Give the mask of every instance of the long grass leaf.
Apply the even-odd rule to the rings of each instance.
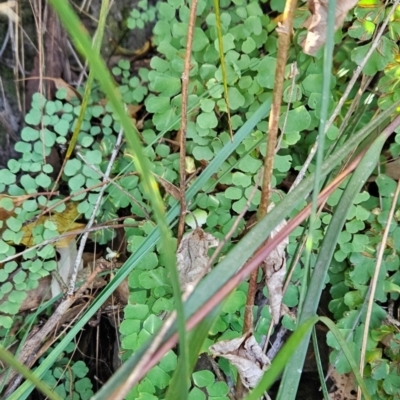
[[[83,97],[79,115],[65,155],[64,165],[70,157],[75,147],[78,138],[89,101],[92,89],[92,87],[95,75],[93,70],[90,68],[88,79],[86,83]],[[109,6],[109,0],[103,0],[101,3],[101,7],[99,21],[97,29],[94,38],[93,48],[96,53],[100,54],[101,47],[104,31],[106,19],[107,14]]]
[[[220,15],[219,0],[213,0],[216,19],[216,26],[218,42],[222,76],[224,92],[224,96],[227,109],[228,122],[231,139],[233,138],[233,133],[230,113],[229,98],[226,67],[224,52],[222,33],[222,29]]]
[[[202,321],[198,325],[190,334],[188,342],[189,348],[189,370],[185,372],[182,366],[182,363],[178,361],[178,365],[172,377],[166,396],[166,400],[174,400],[178,399],[178,389],[179,381],[185,378],[189,380],[192,372],[197,363],[199,354],[203,343],[207,337],[212,326],[218,317],[222,309],[222,305],[219,305]]]
[[[304,302],[304,300],[308,285],[311,256],[313,245],[314,226],[316,218],[318,196],[321,185],[321,180],[320,171],[324,156],[325,149],[324,145],[325,141],[325,130],[328,113],[328,108],[330,100],[330,88],[332,64],[332,56],[334,44],[334,21],[336,4],[336,0],[330,0],[328,7],[328,15],[327,38],[324,53],[323,75],[322,92],[321,111],[318,138],[318,145],[316,162],[314,188],[313,188],[311,213],[309,221],[309,231],[306,243],[306,258],[304,272],[300,292],[299,305],[298,309],[300,315]]]
[[[51,400],[62,400],[60,396],[56,393],[45,383],[41,380],[27,367],[16,359],[16,357],[2,346],[0,344],[0,359],[10,366],[27,379],[31,381],[33,385]]]
[[[347,215],[355,197],[360,191],[367,179],[371,174],[379,160],[381,150],[386,139],[386,135],[381,135],[366,152],[359,165],[349,181],[342,195],[335,212],[325,234],[314,268],[309,287],[305,298],[303,311],[299,317],[299,324],[316,314],[317,309],[328,271],[336,246],[338,238],[346,220]],[[284,373],[277,398],[283,400],[290,400],[295,398],[311,334],[307,334],[293,356]]]

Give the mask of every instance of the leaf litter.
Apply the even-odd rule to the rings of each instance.
[[[177,265],[182,289],[186,290],[189,286],[193,286],[208,272],[209,266],[208,267],[209,261],[208,252],[210,248],[218,247],[219,240],[211,234],[200,228],[196,228],[195,230],[184,235],[178,248],[177,255]]]
[[[214,357],[222,357],[230,361],[238,370],[240,378],[244,386],[249,389],[254,388],[258,383],[269,366],[270,365],[270,361],[256,341],[252,333],[246,333],[240,337],[228,340],[223,340],[212,345],[209,349],[213,356]]]

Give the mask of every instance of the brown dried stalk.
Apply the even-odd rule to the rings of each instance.
[[[184,68],[181,79],[182,81],[182,101],[180,137],[180,210],[180,214],[178,228],[178,246],[182,238],[184,231],[184,226],[187,207],[186,200],[186,172],[185,168],[186,150],[186,140],[187,122],[188,118],[187,114],[188,90],[190,68],[191,68],[190,64],[194,32],[197,4],[197,0],[193,0],[191,4],[188,28],[188,36],[184,64]]]
[[[276,143],[277,143],[278,128],[278,124],[283,92],[284,71],[286,66],[287,56],[290,45],[294,14],[298,0],[287,0],[283,16],[282,24],[277,28],[278,38],[278,52],[276,69],[275,74],[275,83],[273,93],[273,100],[269,120],[266,154],[264,160],[264,168],[261,199],[259,208],[258,217],[261,218],[267,213],[271,191],[271,184]],[[250,274],[249,286],[246,303],[244,319],[243,333],[248,332],[252,329],[253,322],[252,319],[252,314],[257,286],[257,282],[258,270],[256,269]],[[236,389],[237,397],[242,398],[244,389],[239,378]]]

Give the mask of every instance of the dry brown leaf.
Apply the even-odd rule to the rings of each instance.
[[[22,227],[24,234],[21,242],[28,247],[35,245],[33,231],[37,225],[43,224],[47,221],[51,221],[56,226],[57,230],[61,235],[67,232],[83,230],[86,225],[74,222],[80,215],[77,210],[77,204],[73,202],[66,203],[66,209],[60,213],[54,212],[50,215],[44,215],[32,222]],[[69,235],[62,237],[54,244],[60,256],[57,262],[58,270],[58,274],[65,284],[67,283],[72,273],[75,263],[77,255],[77,251],[75,237],[78,233],[75,235]],[[61,293],[63,289],[57,279],[53,279],[51,284],[52,296],[54,297]],[[82,260],[81,262],[78,271],[83,268]]]
[[[177,253],[177,263],[181,284],[183,289],[186,289],[188,285],[193,284],[207,272],[207,266],[209,261],[208,250],[213,247],[217,247],[219,243],[218,239],[211,234],[206,232],[200,228],[196,228],[195,230],[184,235],[180,243]]]
[[[274,324],[278,324],[281,315],[281,311],[283,295],[283,288],[286,271],[286,257],[285,252],[286,246],[290,243],[287,236],[269,255],[263,262],[263,266],[265,270],[266,278],[266,283],[269,294],[269,300],[272,317]],[[271,238],[277,235],[287,224],[284,219],[271,233]],[[269,211],[275,206],[272,202],[267,211]]]
[[[177,200],[180,200],[180,191],[178,187],[161,177],[154,173],[153,174],[156,179],[161,185],[165,190],[165,191]]]
[[[307,37],[301,45],[303,48],[304,53],[311,55],[315,54],[322,46],[326,40],[326,36],[328,20],[328,0],[308,0],[308,8],[312,15],[308,18],[304,24],[308,31]],[[349,10],[353,8],[357,4],[358,0],[337,0],[336,6],[335,21],[334,27],[335,31],[341,26]]]
[[[385,175],[386,175],[393,179],[397,181],[399,178],[400,180],[400,159],[394,159],[396,160],[388,161],[385,165],[384,163],[385,169]]]
[[[129,286],[127,281],[125,278],[124,282],[123,280],[116,289],[114,293],[118,298],[120,303],[124,304],[122,305],[127,305],[128,303],[129,298],[130,294]]]
[[[214,357],[219,356],[228,359],[238,370],[242,382],[245,387],[249,389],[254,388],[258,383],[269,366],[270,362],[268,358],[264,353],[262,349],[256,341],[252,333],[248,333],[238,338],[228,340],[224,340],[216,343],[208,348]]]
[[[343,374],[339,374],[334,368],[330,376],[334,383],[337,389],[333,392],[328,394],[331,400],[340,400],[344,399],[349,400],[355,400],[357,397],[357,393],[355,389],[355,382],[353,373]]]
[[[131,118],[136,119],[137,117],[138,112],[143,108],[143,104],[137,105],[129,104],[126,106],[127,108],[128,113]]]
[[[174,152],[178,151],[180,147],[180,144],[182,132],[181,129],[179,129],[176,134],[175,138],[174,139],[174,143],[172,147]]]
[[[3,227],[1,228],[4,228],[4,224],[7,219],[13,215],[14,215],[14,208],[22,205],[24,201],[32,197],[33,197],[33,195],[11,196],[0,194],[0,201],[6,200],[5,203],[8,203],[7,207],[4,205],[0,206],[0,221],[3,221]]]
[[[66,89],[66,99],[67,101],[71,101],[73,99],[77,98],[82,101],[82,97],[80,93],[74,88],[66,82],[61,78],[52,78],[57,89],[61,89],[62,88]]]
[[[66,208],[62,213],[53,212],[51,216],[47,215],[43,215],[38,219],[22,227],[22,231],[25,231],[24,236],[21,242],[28,247],[29,247],[35,244],[33,240],[33,229],[39,224],[44,224],[47,220],[54,222],[57,227],[58,232],[61,234],[72,231],[78,231],[84,229],[85,225],[86,224],[82,224],[74,222],[80,215],[77,210],[77,203],[73,202],[66,203]],[[56,242],[56,247],[67,247],[70,241],[74,240],[74,236],[65,236]]]

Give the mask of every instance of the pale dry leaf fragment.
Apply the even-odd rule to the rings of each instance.
[[[219,243],[218,239],[209,233],[200,228],[196,228],[195,230],[184,235],[180,243],[177,253],[177,265],[181,284],[183,289],[185,289],[190,285],[196,283],[202,276],[208,272],[207,269],[209,259],[208,255],[208,251],[210,248],[217,247]]]
[[[196,167],[195,162],[193,158],[189,156],[186,156],[185,159],[185,170],[187,174],[192,174],[196,171]]]
[[[65,99],[66,101],[70,101],[76,98],[82,101],[82,97],[80,93],[74,88],[66,82],[61,78],[55,78],[53,79],[52,79],[57,89],[65,89],[66,91],[66,95]]]
[[[229,360],[238,370],[242,382],[245,387],[249,389],[254,388],[258,383],[269,366],[270,365],[270,361],[256,341],[252,333],[247,333],[240,337],[229,340],[224,340],[216,343],[208,348],[214,357],[218,356]]]
[[[179,188],[162,177],[154,173],[153,174],[153,175],[161,186],[165,189],[165,191],[177,200],[181,199],[180,198],[180,192]]]
[[[395,180],[396,180],[400,179],[400,159],[393,159],[395,160],[388,161],[385,165],[385,175],[386,175]]]
[[[56,244],[56,248],[59,255],[59,258],[57,262],[58,273],[63,282],[63,283],[67,284],[70,278],[75,265],[75,263],[77,256],[77,245],[74,237],[67,243],[63,242]],[[51,287],[52,297],[54,297],[61,293],[63,293],[65,290],[57,280],[58,279],[53,279],[51,283]],[[83,269],[83,263],[81,260],[78,270],[79,271]]]
[[[322,46],[325,42],[326,38],[328,19],[328,0],[308,0],[308,8],[312,15],[304,22],[304,26],[308,31],[305,41],[301,45],[303,48],[304,53],[311,55],[315,54]],[[334,28],[335,32],[342,24],[348,12],[357,4],[358,0],[337,0],[336,7]]]
[[[351,373],[343,374],[339,374],[334,368],[330,376],[336,387],[335,391],[329,394],[329,399],[334,400],[340,400],[344,399],[349,400],[354,400],[357,398],[355,388],[356,387],[355,382],[354,375]]]
[[[13,9],[17,6],[17,1],[13,0],[12,0],[1,3],[0,4],[0,14],[7,15],[10,20],[16,24],[19,20],[19,16],[15,13]]]
[[[285,237],[269,255],[263,260],[263,266],[265,270],[266,282],[269,294],[269,300],[272,317],[274,324],[278,324],[281,314],[282,303],[283,295],[283,288],[286,271],[286,257],[285,250],[289,242],[289,238]],[[271,238],[277,235],[287,224],[284,219],[271,233]],[[268,208],[268,212],[275,206],[272,202]]]

